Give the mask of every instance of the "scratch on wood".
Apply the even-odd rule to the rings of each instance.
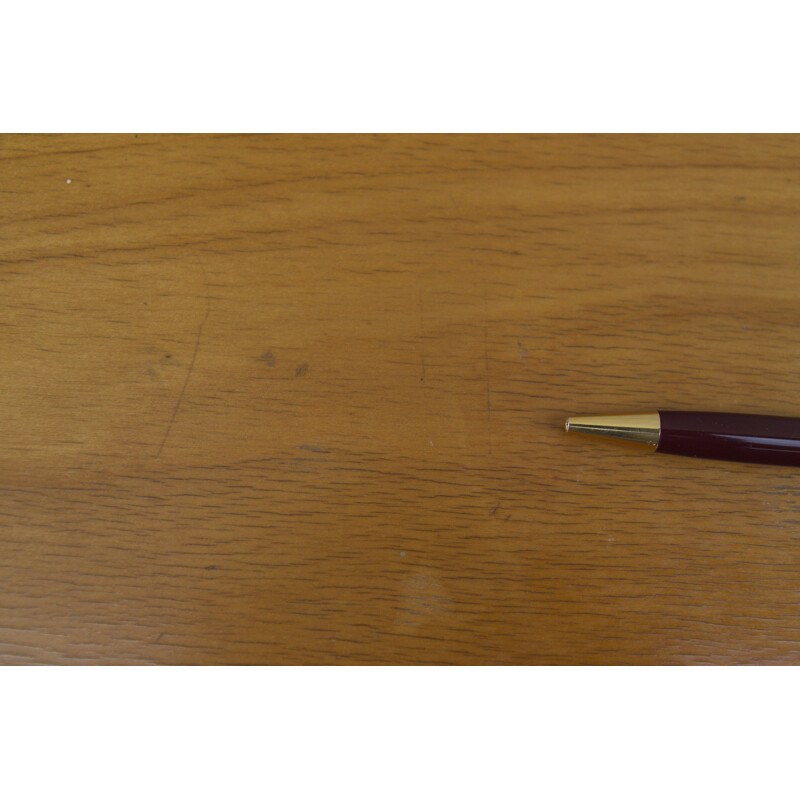
[[[459,217],[461,216],[461,213],[460,208],[454,197],[452,193],[451,192],[448,196],[454,207]]]
[[[182,387],[162,440],[156,457],[160,456],[171,431],[172,427],[181,405],[186,391],[187,386],[195,365],[204,326],[209,316],[210,308],[207,308],[205,315],[199,326],[192,356]]]
[[[488,311],[488,298],[487,285],[484,278],[483,286],[484,308],[484,323],[483,328],[484,350],[485,373],[486,389],[487,423],[488,446],[490,456],[493,452],[491,429],[491,390],[488,343],[488,322],[489,318]]]
[[[418,295],[419,311],[420,334],[424,339],[425,331],[423,311],[422,291],[420,288]],[[421,368],[420,383],[424,383],[426,366],[425,367],[424,347],[424,343],[423,343],[421,359]]]

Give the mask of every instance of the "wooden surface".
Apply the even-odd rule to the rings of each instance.
[[[670,408],[800,414],[800,139],[795,137],[515,136],[190,137],[92,136],[6,136],[0,139],[0,660],[4,663],[553,663],[600,664],[800,662],[800,471],[663,457],[564,434],[566,415]]]

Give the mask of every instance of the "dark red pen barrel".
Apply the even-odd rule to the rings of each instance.
[[[704,412],[659,411],[661,430],[657,452],[703,458],[800,467],[800,419],[774,416]]]

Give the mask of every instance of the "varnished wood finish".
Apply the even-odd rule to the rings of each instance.
[[[800,406],[800,139],[792,137],[518,136],[179,137],[141,136],[5,136],[0,141],[0,659],[5,663],[800,663],[800,471],[661,456],[564,434],[565,416],[671,408],[796,415]]]

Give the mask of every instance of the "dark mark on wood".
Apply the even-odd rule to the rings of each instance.
[[[303,377],[307,374],[309,365],[307,363],[303,363],[296,368],[295,373],[295,377]]]
[[[271,367],[275,365],[275,357],[271,350],[267,350],[261,355],[261,359],[267,366]]]

